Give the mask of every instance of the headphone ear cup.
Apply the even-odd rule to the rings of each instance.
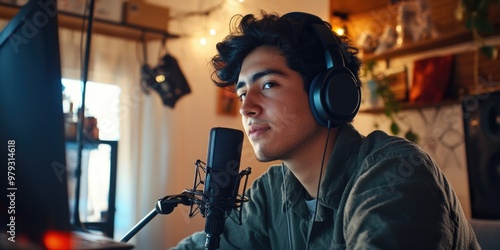
[[[310,85],[309,94],[309,102],[312,113],[317,122],[322,126],[327,127],[328,125],[329,116],[326,111],[324,102],[322,96],[322,85],[324,85],[323,81],[325,77],[325,73],[319,74],[315,76]]]
[[[360,87],[356,79],[350,70],[345,67],[338,67],[330,69],[323,73],[316,76],[311,83],[309,95],[310,104],[313,115],[319,124],[327,127],[329,122],[331,126],[335,127],[347,122],[351,121],[358,112],[361,100],[361,92]]]

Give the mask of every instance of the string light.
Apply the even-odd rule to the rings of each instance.
[[[202,45],[206,45],[207,41],[206,38],[201,38],[200,41],[201,46]]]
[[[223,1],[222,3],[214,7],[208,11],[203,12],[203,14],[207,17],[208,17],[210,13],[216,10],[222,6],[224,2],[225,4],[230,3],[226,1]],[[200,38],[199,42],[202,46],[207,44],[210,38],[207,38],[204,36]],[[209,29],[208,30],[208,34],[213,37],[217,34],[217,30],[213,27]],[[240,3],[242,3],[245,1],[243,0],[236,0]],[[189,15],[195,15],[199,13],[197,13],[189,13]],[[237,6],[233,4],[232,6],[233,8]],[[234,4],[236,1],[234,0],[230,0],[235,2],[233,2]],[[208,23],[208,21],[205,22]]]
[[[343,27],[339,27],[335,29],[336,34],[340,36],[346,35],[345,34],[345,29]]]
[[[216,32],[217,31],[213,28],[212,27],[209,31],[209,33],[211,36],[215,36]]]

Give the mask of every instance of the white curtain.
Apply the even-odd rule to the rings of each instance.
[[[140,61],[142,57],[140,45],[133,41],[95,34],[91,38],[91,47],[88,81],[113,84],[121,88],[120,103],[108,108],[118,109],[120,116],[120,136],[118,144],[118,159],[115,227],[115,239],[119,240],[139,221],[153,209],[156,201],[165,195],[165,179],[167,175],[167,162],[170,157],[169,153],[169,125],[172,121],[171,111],[165,109],[155,92],[145,96],[140,87]],[[81,42],[85,43],[85,33],[82,40],[82,32],[64,29],[60,29],[60,47],[62,74],[64,78],[81,79],[81,73],[83,58],[83,52],[80,48]],[[165,225],[156,219],[151,221],[129,241],[142,249],[162,249],[162,234]]]

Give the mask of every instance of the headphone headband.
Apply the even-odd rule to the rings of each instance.
[[[315,76],[310,85],[309,94],[309,98],[311,110],[315,118],[320,125],[327,127],[335,127],[345,123],[351,121],[358,112],[361,100],[361,94],[360,87],[355,76],[346,66],[345,59],[349,59],[348,53],[343,48],[337,36],[321,18],[311,14],[300,12],[292,12],[281,16],[287,18],[298,20],[311,27],[312,30],[320,42],[324,50],[324,56],[327,70]]]
[[[322,46],[325,51],[325,58],[327,69],[329,69],[337,65],[345,66],[345,62],[340,50],[340,44],[336,36],[332,34],[330,29],[324,24],[312,24],[312,27],[315,33],[321,42]],[[332,56],[335,54],[340,56]]]

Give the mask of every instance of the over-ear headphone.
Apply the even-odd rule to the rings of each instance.
[[[283,17],[301,20],[310,26],[318,38],[325,52],[324,53],[327,70],[315,76],[310,84],[309,93],[309,102],[313,115],[319,124],[326,127],[336,127],[352,120],[359,110],[361,99],[361,89],[356,77],[346,66],[343,51],[340,41],[330,28],[326,25],[322,19],[314,15],[300,12],[293,12],[284,15]]]

